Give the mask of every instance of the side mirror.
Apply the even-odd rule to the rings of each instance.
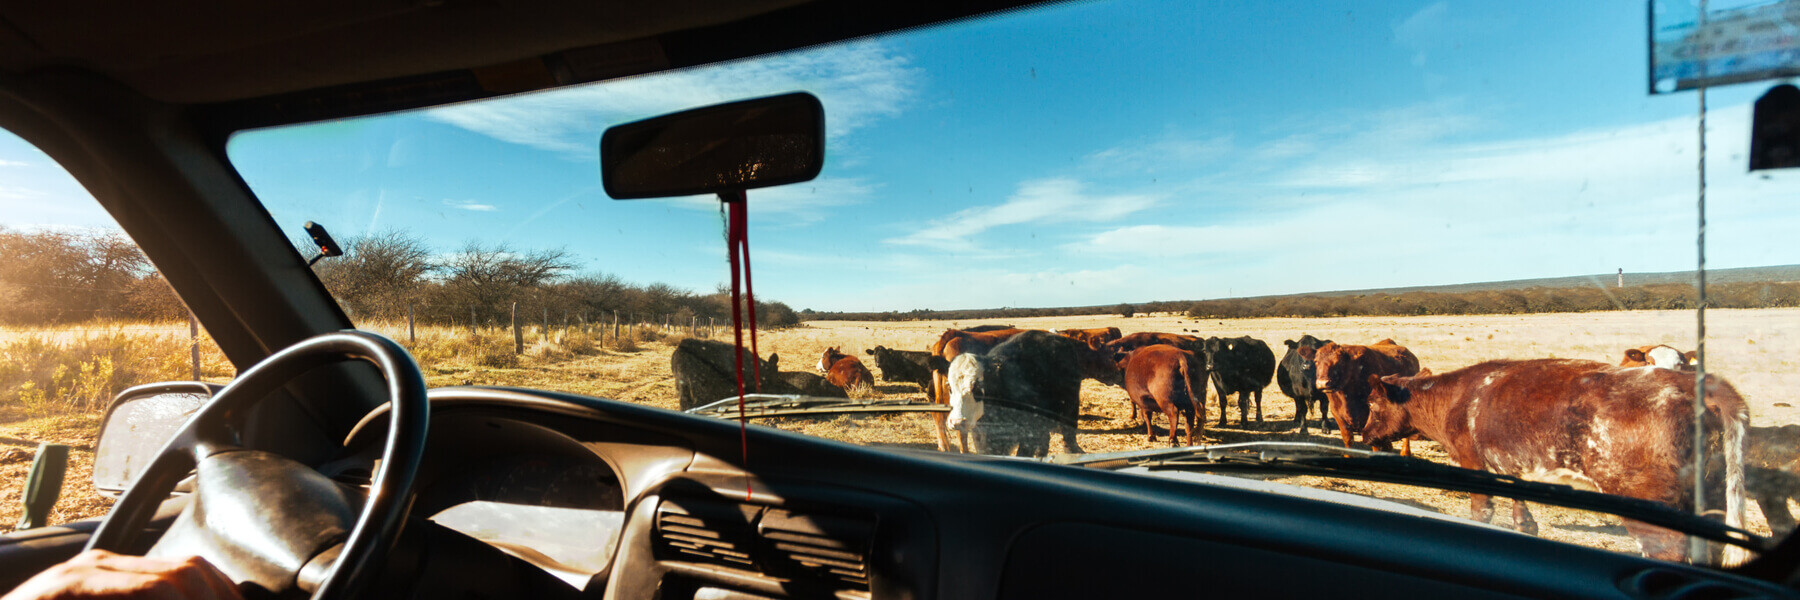
[[[116,493],[126,490],[195,412],[222,386],[197,382],[169,382],[136,386],[122,391],[110,405],[103,420],[96,446],[93,473],[93,485],[100,491]]]
[[[810,93],[800,92],[704,107],[611,127],[603,135],[600,142],[603,183],[606,192],[616,200],[684,196],[736,191],[808,181],[820,174],[824,153],[824,114],[821,102]]]

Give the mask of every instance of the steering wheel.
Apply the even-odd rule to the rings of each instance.
[[[87,548],[121,552],[133,549],[158,506],[190,471],[197,471],[193,500],[147,554],[154,556],[202,555],[232,579],[279,592],[310,587],[313,599],[352,597],[366,589],[380,569],[374,568],[392,549],[410,509],[417,469],[425,450],[428,425],[426,386],[418,366],[400,344],[367,332],[345,331],[317,335],[274,354],[242,373],[198,411],[163,448],[126,491],[88,542]],[[243,421],[257,401],[299,375],[319,366],[356,358],[375,364],[386,381],[391,411],[386,445],[365,499],[300,462],[268,452],[240,447]]]

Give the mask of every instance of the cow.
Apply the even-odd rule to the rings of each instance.
[[[1684,512],[1694,512],[1691,471],[1684,469],[1693,453],[1694,377],[1664,369],[1623,368],[1596,361],[1570,359],[1494,360],[1438,375],[1367,375],[1369,412],[1361,431],[1366,442],[1387,442],[1415,433],[1436,441],[1459,466],[1664,503]],[[1745,496],[1744,458],[1748,408],[1732,387],[1721,379],[1707,378],[1708,415],[1704,423],[1719,444],[1712,459],[1724,461],[1725,524],[1742,528]],[[1687,545],[1682,534],[1626,519],[1625,526],[1647,557],[1676,561],[1687,560]],[[1471,519],[1486,522],[1492,519],[1492,499],[1486,495],[1471,494]],[[1514,523],[1521,532],[1535,535],[1537,526],[1524,502],[1514,502]],[[1705,493],[1708,498],[1720,498],[1716,490]]]
[[[775,371],[775,382],[761,390],[765,393],[780,394],[791,394],[809,396],[847,398],[847,392],[843,388],[833,385],[823,377],[814,373],[794,371],[790,372]],[[778,355],[772,354],[764,367],[774,369],[778,359]]]
[[[1628,367],[1650,366],[1680,371],[1693,372],[1697,367],[1696,352],[1690,351],[1685,353],[1666,345],[1652,345],[1626,350],[1619,366]]]
[[[1015,452],[1021,456],[1046,456],[1050,431],[1061,431],[1064,452],[1083,453],[1077,442],[1077,422],[1081,379],[1079,353],[1086,347],[1078,341],[1042,331],[1021,331],[985,353],[961,353],[946,368],[949,385],[947,424],[973,440],[964,446],[982,454],[1003,454]]]
[[[1327,340],[1320,340],[1310,335],[1303,335],[1299,341],[1283,340],[1288,349],[1280,361],[1275,378],[1280,390],[1295,401],[1295,420],[1301,434],[1307,434],[1311,409],[1316,405],[1321,421],[1321,429],[1333,421],[1326,419],[1328,400],[1325,393],[1317,389],[1315,363],[1298,350],[1304,348],[1315,351],[1318,347],[1331,342]]]
[[[1013,328],[993,329],[997,326],[981,326],[982,331],[972,331],[946,329],[929,348],[929,366],[932,372],[932,387],[936,402],[947,403],[948,391],[946,373],[950,362],[963,353],[983,353],[1024,330]],[[944,412],[933,415],[940,451],[946,451],[950,449]]]
[[[1224,425],[1227,419],[1226,408],[1230,394],[1237,393],[1241,424],[1248,424],[1248,406],[1253,396],[1256,407],[1256,416],[1259,423],[1263,420],[1261,401],[1263,390],[1270,382],[1276,367],[1275,355],[1264,342],[1246,336],[1235,338],[1209,338],[1203,342],[1206,369],[1217,394],[1220,407],[1220,425]]]
[[[1774,536],[1781,537],[1794,530],[1797,524],[1796,517],[1788,507],[1788,499],[1800,500],[1800,425],[1789,424],[1775,427],[1752,427],[1747,431],[1745,464],[1747,493],[1759,506]]]
[[[1187,418],[1187,445],[1194,445],[1196,428],[1204,434],[1205,418],[1204,414],[1205,390],[1203,378],[1194,376],[1194,371],[1200,371],[1195,355],[1191,352],[1167,345],[1152,345],[1129,353],[1122,366],[1124,387],[1131,402],[1142,411],[1149,442],[1156,441],[1151,416],[1159,411],[1166,415],[1169,423],[1169,441],[1171,446],[1178,446],[1177,427],[1180,415]],[[1196,410],[1202,411],[1196,423]]]
[[[879,346],[869,349],[864,352],[873,357],[882,379],[889,382],[901,382],[917,384],[925,392],[928,400],[935,402],[937,397],[932,382],[929,352],[898,350]]]
[[[732,344],[709,340],[686,338],[679,342],[671,356],[671,370],[674,376],[679,408],[685,410],[737,395],[737,348]],[[772,354],[768,361],[758,361],[754,354],[745,350],[743,363],[744,393],[778,389],[780,384],[777,374],[777,357]],[[762,384],[755,384],[759,364]]]
[[[1106,327],[1104,328],[1070,329],[1050,329],[1050,333],[1061,335],[1083,342],[1095,347],[1099,346],[1122,337],[1122,333],[1118,327]]]
[[[1152,345],[1171,345],[1195,352],[1200,352],[1201,338],[1194,336],[1156,332],[1137,332],[1103,344],[1105,348],[1113,352],[1130,352],[1142,347]]]
[[[1393,375],[1410,376],[1419,373],[1420,363],[1409,350],[1390,339],[1385,339],[1368,346],[1327,343],[1310,352],[1305,349],[1299,350],[1303,357],[1310,358],[1315,362],[1315,386],[1326,394],[1344,446],[1350,448],[1354,432],[1362,430],[1368,410],[1367,399],[1370,389],[1366,379],[1368,375]],[[1402,453],[1410,456],[1410,443],[1406,442]],[[1386,450],[1392,447],[1375,447]]]
[[[817,367],[824,374],[827,382],[859,397],[871,394],[874,376],[856,357],[842,353],[837,347],[830,347],[823,354]]]
[[[1018,329],[1012,325],[992,324],[967,327],[959,330],[972,333],[978,333],[1009,330]]]

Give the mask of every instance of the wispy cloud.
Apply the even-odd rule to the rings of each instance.
[[[1225,285],[1235,285],[1238,293],[1280,293],[1536,277],[1612,271],[1661,271],[1691,268],[1693,252],[1694,136],[1691,116],[1658,121],[1496,141],[1433,141],[1358,153],[1335,145],[1293,168],[1269,170],[1236,169],[1225,185],[1234,190],[1258,190],[1265,204],[1236,214],[1196,209],[1194,217],[1174,222],[1129,222],[1063,245],[1064,258],[1090,257],[1148,266],[1176,260],[1211,277],[1197,283],[1206,297],[1226,295]],[[1708,156],[1709,196],[1719,199],[1709,211],[1709,260],[1717,264],[1744,266],[1793,262],[1777,242],[1800,225],[1800,214],[1779,208],[1798,173],[1746,174],[1742,153],[1718,152]],[[1748,105],[1715,109],[1709,139],[1717,146],[1742,147],[1747,139]]]
[[[829,208],[861,203],[874,193],[878,187],[861,178],[821,177],[809,182],[752,190],[748,192],[750,217],[758,227],[768,224],[763,219],[767,216],[772,216],[781,223],[796,224],[807,224],[819,221],[827,216]],[[675,205],[699,210],[718,210],[719,202],[715,196],[694,196],[669,200]]]
[[[463,210],[481,212],[494,212],[500,210],[497,206],[490,204],[480,203],[473,200],[458,200],[446,199],[441,202],[446,206]]]
[[[1134,171],[1149,172],[1175,168],[1190,169],[1198,165],[1224,157],[1235,149],[1230,135],[1201,138],[1191,138],[1165,134],[1162,138],[1129,142],[1090,154],[1083,159],[1091,166],[1115,171],[1121,169]]]
[[[23,161],[0,159],[0,168],[11,167],[22,167],[31,166],[31,163]]]
[[[735,62],[518,97],[499,102],[473,103],[428,110],[425,114],[430,118],[511,143],[558,152],[574,158],[590,157],[596,152],[598,136],[609,125],[708,104],[800,90],[809,91],[819,96],[826,109],[828,136],[837,140],[879,119],[898,114],[913,96],[923,73],[899,53],[878,42],[861,42],[832,47],[829,51],[800,52],[763,60]]]
[[[891,244],[919,246],[950,252],[967,252],[980,250],[980,246],[972,238],[993,228],[1012,225],[1113,221],[1155,205],[1161,196],[1146,194],[1126,194],[1098,195],[1087,193],[1084,182],[1071,178],[1052,178],[1025,182],[1005,203],[961,210],[908,235],[884,240]]]

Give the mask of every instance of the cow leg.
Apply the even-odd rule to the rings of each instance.
[[[1491,522],[1493,515],[1492,497],[1484,494],[1470,494],[1471,508],[1471,519],[1479,522],[1486,523]]]
[[[1147,433],[1148,441],[1154,442],[1157,439],[1155,435],[1150,411],[1147,406],[1143,406],[1142,414]],[[1139,400],[1134,399],[1133,404],[1134,407],[1140,407]]]
[[[1171,447],[1179,446],[1179,438],[1176,432],[1180,422],[1177,409],[1172,402],[1161,403],[1169,424],[1168,433],[1169,441]],[[1189,438],[1191,443],[1191,435],[1192,429],[1190,424],[1189,431]]]
[[[1264,420],[1263,411],[1261,404],[1262,394],[1262,390],[1259,388],[1251,391],[1254,396],[1256,407],[1257,422],[1261,424]]]
[[[1295,406],[1296,415],[1295,419],[1296,425],[1300,433],[1304,435],[1308,433],[1308,416],[1310,403],[1303,399],[1295,399]]]
[[[1224,386],[1222,379],[1220,379],[1217,373],[1214,373],[1212,379],[1214,390],[1218,400],[1220,415],[1219,425],[1223,426],[1227,424],[1228,419],[1227,415],[1228,393]]]
[[[1624,519],[1623,524],[1628,533],[1639,542],[1641,553],[1650,558],[1675,562],[1684,562],[1688,559],[1686,538],[1682,534],[1629,519]]]
[[[960,449],[960,453],[976,453],[971,447],[970,434],[965,430],[958,430]],[[946,447],[944,451],[949,451]]]
[[[1071,425],[1059,425],[1062,432],[1063,447],[1065,453],[1078,454],[1086,452],[1078,445],[1077,434],[1078,436],[1078,427]]]
[[[933,418],[938,441],[938,448],[940,452],[949,452],[951,448],[947,428],[948,412],[934,413]],[[944,373],[932,370],[932,388],[935,392],[936,399],[942,399],[941,404],[948,404],[948,395],[945,389],[947,383]],[[968,448],[966,433],[961,435],[963,439],[963,447],[965,453]]]
[[[1782,493],[1766,490],[1751,490],[1751,494],[1760,508],[1773,534],[1777,536],[1784,536],[1795,529],[1797,521],[1787,504],[1788,496]]]
[[[1344,425],[1350,422],[1347,403],[1340,394],[1334,393],[1328,395],[1330,406],[1344,447],[1348,448],[1352,446],[1352,440],[1353,432]]]
[[[1515,528],[1522,533],[1535,536],[1538,532],[1538,526],[1530,512],[1527,503],[1521,500],[1515,499],[1513,503],[1513,519]]]
[[[1401,455],[1407,457],[1412,457],[1411,444],[1410,446],[1411,437],[1401,439]]]
[[[1237,391],[1238,403],[1240,410],[1240,425],[1248,424],[1249,402],[1250,400],[1248,391]]]

